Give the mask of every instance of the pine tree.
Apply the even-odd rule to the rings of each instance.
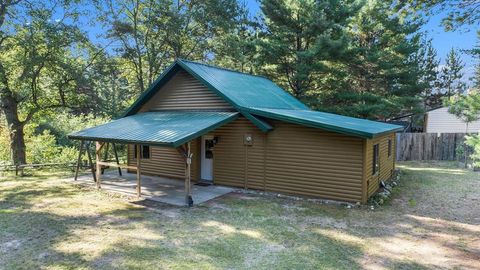
[[[437,52],[433,46],[431,40],[427,40],[423,42],[420,52],[422,76],[420,82],[423,88],[422,98],[424,103],[424,109],[434,108],[441,105],[442,95],[439,91],[440,82],[439,79],[439,65],[440,61],[437,57]]]
[[[442,85],[444,95],[449,98],[456,94],[461,94],[465,92],[466,88],[466,83],[462,80],[464,75],[463,70],[464,64],[460,58],[459,54],[452,48],[447,56],[445,65],[442,69],[441,76],[441,87]]]
[[[474,77],[472,78],[474,90],[475,88],[477,92],[480,92],[480,31],[478,31],[477,34],[477,43],[475,47],[471,50],[468,52],[472,55],[473,55],[476,60],[477,61],[475,66]]]
[[[357,9],[352,0],[264,0],[260,2],[264,17],[263,23],[265,28],[262,34],[261,46],[261,60],[264,67],[263,72],[286,89],[290,90],[294,96],[308,103],[312,100],[307,99],[308,91],[317,91],[320,87],[319,81],[329,72],[329,64],[325,61],[336,61],[340,60],[347,45],[348,45],[344,29],[351,14]]]
[[[238,18],[236,18],[237,23],[235,27],[232,27],[218,38],[218,41],[212,44],[214,53],[213,64],[247,73],[257,73],[259,68],[258,59],[258,34],[260,30],[260,24],[257,19],[250,19],[247,9],[245,5],[239,7],[240,10]]]
[[[421,110],[422,103],[419,97],[424,89],[420,83],[423,75],[419,53],[421,45],[421,36],[419,32],[422,21],[418,20],[414,11],[408,9],[407,5],[395,6],[396,1],[379,1],[369,1],[352,19],[348,27],[350,39],[349,59],[340,65],[343,71],[337,73],[333,81],[340,85],[336,90],[334,86],[322,101],[320,108],[327,108],[334,112],[360,117],[375,119],[386,119],[404,113]]]

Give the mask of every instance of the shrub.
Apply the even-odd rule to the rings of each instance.
[[[4,121],[5,120],[0,117],[0,165],[3,164],[9,164],[10,156],[9,140],[8,131],[4,122]]]
[[[464,138],[466,138],[466,144],[472,148],[472,153],[470,156],[471,159],[474,166],[475,167],[480,167],[480,136],[479,134],[476,134],[472,135],[468,135]]]
[[[60,112],[54,115],[50,114],[43,117],[37,122],[38,124],[35,129],[35,133],[40,134],[45,130],[49,130],[56,138],[58,145],[65,146],[73,146],[75,142],[68,139],[67,135],[73,132],[98,125],[102,124],[109,121],[110,119],[105,117],[101,117],[95,116],[91,114],[87,115],[73,115],[67,112]]]
[[[72,132],[107,122],[110,119],[101,117],[95,117],[92,115],[75,115],[65,112],[59,112],[55,114],[40,115],[36,121],[25,126],[25,136],[27,163],[43,164],[46,163],[71,163],[75,162],[78,154],[77,143],[68,139],[67,135]],[[10,152],[8,131],[3,121],[0,118],[0,163],[10,164]]]

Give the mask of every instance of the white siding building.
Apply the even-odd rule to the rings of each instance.
[[[466,133],[466,124],[462,120],[458,118],[454,115],[448,112],[448,107],[437,108],[426,113],[424,128],[424,132],[429,133]],[[468,133],[476,133],[480,131],[480,121],[478,120],[473,122],[469,123],[468,128]]]

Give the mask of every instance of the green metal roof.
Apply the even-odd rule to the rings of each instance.
[[[308,107],[266,78],[194,62],[179,59],[174,62],[135,102],[126,112],[125,116],[133,115],[137,113],[143,104],[152,98],[164,84],[168,82],[179,70],[184,70],[202,82],[211,90],[228,102],[262,131],[267,132],[273,129],[267,122],[257,117],[271,118],[298,124],[365,138],[372,138],[379,135],[400,130],[400,126],[362,119],[309,110]]]
[[[72,139],[138,144],[159,145],[164,145],[177,147],[191,140],[207,133],[237,118],[240,114],[236,112],[189,112],[172,111],[168,112],[149,112],[141,113],[126,117],[101,125],[70,134],[68,137]]]
[[[238,107],[253,107],[291,109],[307,109],[309,108],[287,92],[265,77],[248,74],[212,66],[184,60],[179,60],[178,63],[195,77],[219,92],[224,98]]]
[[[181,69],[186,71],[194,77],[204,83],[208,88],[216,93],[235,108],[241,112],[243,108],[250,107],[275,108],[288,109],[308,109],[308,107],[295,98],[271,81],[263,77],[239,72],[185,60],[178,59],[168,68],[163,73],[138,99],[126,112],[125,116],[135,114],[162,86]]]
[[[350,117],[334,114],[310,110],[291,110],[279,109],[257,108],[249,108],[248,111],[252,114],[265,117],[279,120],[326,130],[344,134],[356,136],[364,138],[373,138],[380,135],[397,131],[404,130],[402,126],[373,121],[369,120]]]

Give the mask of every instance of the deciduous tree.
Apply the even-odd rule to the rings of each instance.
[[[1,0],[0,5],[0,109],[5,117],[9,134],[12,161],[16,164],[26,163],[24,132],[25,125],[30,122],[39,111],[45,111],[50,109],[73,106],[84,101],[80,89],[87,87],[81,76],[87,65],[83,56],[84,50],[88,45],[88,41],[76,25],[78,13],[74,7],[76,2],[65,0],[59,0],[47,2],[40,2],[16,0]]]

